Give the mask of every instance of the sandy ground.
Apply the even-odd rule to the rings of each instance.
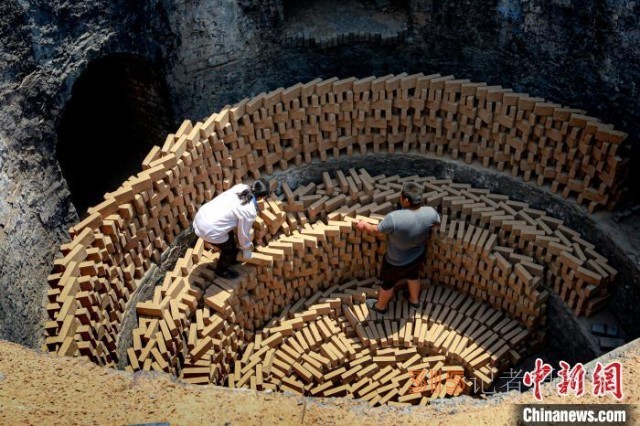
[[[371,425],[400,424],[515,424],[514,404],[536,402],[531,392],[521,394],[513,392],[485,400],[461,398],[425,407],[398,408],[394,407],[373,408],[351,399],[317,399],[281,394],[233,390],[212,386],[199,386],[183,384],[165,374],[127,373],[97,366],[84,359],[59,357],[34,351],[6,341],[0,341],[0,425],[86,425],[90,424],[115,425],[165,422],[176,425],[217,424],[243,425],[280,424],[306,425],[327,424]],[[603,363],[618,360],[623,364],[623,403],[636,404],[640,403],[640,381],[636,378],[640,370],[640,342],[634,342],[604,357]],[[543,388],[544,403],[614,403],[614,397],[597,398],[589,393],[579,399],[558,396],[551,384],[546,384]]]

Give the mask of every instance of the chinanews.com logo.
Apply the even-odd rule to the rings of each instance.
[[[630,425],[637,424],[633,415],[634,410],[632,405],[626,404],[558,404],[554,405],[546,404],[541,405],[522,405],[518,407],[518,424],[534,425],[565,424],[588,424],[595,423],[611,425]]]

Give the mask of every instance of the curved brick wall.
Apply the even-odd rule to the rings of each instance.
[[[492,385],[493,377],[525,355],[544,335],[537,326],[545,324],[547,291],[542,288],[542,281],[554,282],[576,314],[593,312],[606,297],[608,284],[615,273],[587,242],[546,213],[481,189],[434,178],[371,176],[363,168],[332,176],[325,172],[322,184],[311,183],[293,191],[284,183],[284,196],[264,202],[255,229],[258,247],[249,264],[241,268],[242,277],[233,281],[217,278],[213,272],[218,255],[205,249],[202,239],[197,241],[155,291],[153,299],[136,305],[140,323],[133,333],[133,346],[128,349],[129,369],[166,371],[188,382],[295,391],[307,395],[332,396],[345,394],[375,400],[374,388],[387,390],[378,403],[417,403],[425,401],[407,391],[408,373],[428,367],[441,379],[441,394],[435,385],[421,396],[453,395]],[[376,221],[395,206],[404,179],[423,183],[426,201],[441,211],[443,224],[430,243],[428,261],[423,270],[425,309],[410,314],[405,303],[393,302],[388,315],[381,317],[365,308],[364,299],[375,296],[374,277],[385,249],[384,240],[361,234],[352,224],[360,218]],[[373,374],[391,366],[402,375],[389,384]]]
[[[89,216],[70,230],[73,240],[63,245],[49,280],[50,284],[46,343],[48,350],[68,355],[83,354],[102,364],[112,366],[124,308],[143,275],[179,233],[188,226],[198,206],[237,182],[329,156],[398,151],[461,157],[468,161],[480,160],[485,167],[510,168],[512,174],[553,184],[550,189],[589,203],[589,209],[615,202],[622,165],[615,149],[625,135],[574,111],[502,89],[441,76],[399,76],[379,78],[315,81],[261,95],[228,108],[195,125],[187,121],[161,148],[155,147],[143,162],[143,171],[127,180],[117,191],[105,195],[105,202],[89,210]],[[393,183],[357,175],[336,177],[335,194],[327,194],[331,176],[319,194],[291,191],[258,222],[258,236],[267,247],[253,261],[259,271],[247,278],[250,289],[269,303],[229,290],[202,314],[198,314],[199,300],[209,300],[212,295],[200,294],[186,278],[193,273],[193,263],[208,257],[200,246],[168,276],[153,300],[138,306],[145,332],[144,345],[160,331],[166,342],[176,338],[173,348],[148,348],[147,357],[156,349],[162,358],[170,350],[182,351],[180,343],[194,316],[207,331],[186,336],[202,354],[226,342],[214,338],[219,331],[233,329],[230,351],[236,351],[253,338],[251,330],[263,325],[287,303],[346,280],[371,276],[382,246],[374,239],[359,238],[341,210],[353,207],[361,214],[382,213],[391,206],[372,194],[394,189]],[[453,183],[424,179],[427,201],[438,208],[447,221],[431,252],[431,280],[457,288],[464,295],[483,301],[529,330],[544,321],[544,291],[539,287],[542,280],[555,288],[578,314],[596,309],[607,296],[607,286],[616,274],[588,242],[553,218],[507,198]],[[326,266],[332,239],[352,238],[351,251],[362,246],[361,254],[312,274],[296,276],[296,257],[278,245],[280,239],[296,232],[304,236],[304,250],[314,250],[312,239],[323,239],[316,251]],[[336,225],[316,222],[335,210],[347,222]],[[305,225],[298,212],[305,209],[312,224]],[[274,275],[272,264],[282,263],[282,276]],[[276,298],[273,289],[281,289],[286,297]],[[282,289],[283,279],[297,284]]]

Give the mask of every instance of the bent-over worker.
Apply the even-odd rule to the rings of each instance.
[[[250,186],[243,184],[238,184],[220,194],[204,205],[197,212],[193,223],[193,227],[196,235],[205,241],[217,247],[220,251],[220,255],[215,272],[219,276],[230,279],[235,279],[239,274],[229,267],[237,262],[238,246],[243,250],[243,258],[250,259],[252,246],[251,229],[257,217],[258,211],[258,205],[257,201],[269,195],[269,183],[263,179],[258,179]],[[238,245],[234,233],[235,229],[237,233]]]

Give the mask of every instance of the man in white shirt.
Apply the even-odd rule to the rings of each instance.
[[[258,179],[250,186],[243,184],[238,184],[217,196],[209,202],[203,205],[197,212],[193,223],[193,227],[196,235],[205,241],[217,247],[220,251],[220,256],[216,269],[216,274],[224,278],[233,279],[238,278],[238,273],[229,267],[237,262],[238,246],[243,249],[243,257],[247,259],[251,258],[252,239],[251,234],[251,229],[257,217],[258,209],[257,201],[269,195],[269,183],[263,179]],[[237,232],[238,245],[236,244],[234,230]]]

